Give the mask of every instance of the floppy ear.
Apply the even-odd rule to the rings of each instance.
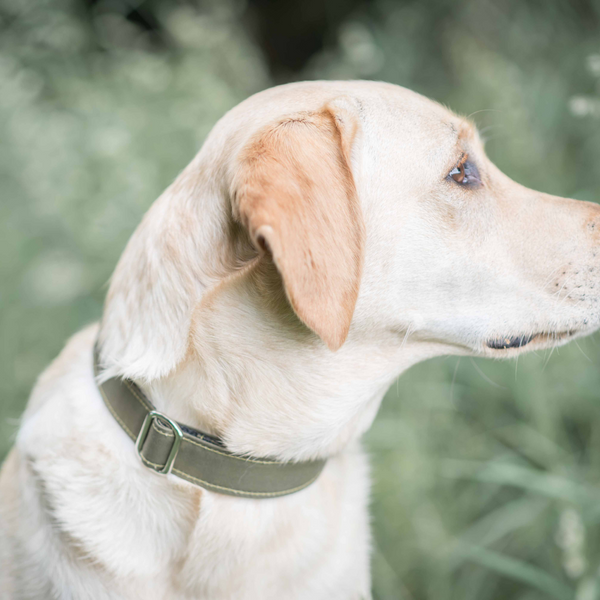
[[[257,248],[270,253],[282,277],[287,296],[298,317],[310,328],[321,337],[330,349],[337,350],[347,337],[359,289],[363,259],[364,227],[351,169],[350,152],[358,127],[358,121],[353,111],[343,101],[326,105],[319,113],[304,114],[283,120],[263,131],[243,150],[234,187],[234,212],[247,228]]]

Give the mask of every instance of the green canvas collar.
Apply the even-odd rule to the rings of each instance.
[[[265,458],[256,458],[237,455],[227,450],[221,441],[175,421],[157,411],[135,383],[127,379],[111,378],[97,386],[108,409],[122,428],[135,443],[137,452],[143,464],[158,473],[175,475],[191,483],[217,493],[250,498],[272,498],[290,494],[303,489],[316,480],[323,468],[326,461],[282,462]],[[97,379],[101,371],[96,346],[94,352],[94,372]]]

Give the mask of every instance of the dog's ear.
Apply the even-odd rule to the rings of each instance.
[[[364,227],[351,168],[351,151],[358,127],[358,119],[352,105],[342,100],[327,105],[317,112],[290,117],[260,132],[243,150],[233,190],[235,214],[248,230],[251,238],[260,251],[270,253],[281,275],[287,296],[297,316],[323,340],[331,350],[336,350],[345,342],[359,291],[364,249]]]

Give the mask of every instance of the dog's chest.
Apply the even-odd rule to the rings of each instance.
[[[318,482],[302,492],[274,500],[246,500],[211,493],[149,471],[138,462],[129,439],[122,440],[119,428],[108,428],[101,403],[91,409],[64,398],[45,404],[28,427],[21,451],[28,455],[26,477],[35,494],[37,521],[24,529],[42,529],[50,545],[59,546],[73,574],[72,581],[79,581],[78,568],[92,573],[106,590],[121,590],[124,598],[137,598],[140,589],[147,590],[144,599],[185,598],[309,598],[332,597],[350,598],[356,590],[368,591],[368,569],[367,478],[363,455],[354,451],[329,463]],[[68,425],[48,432],[45,409]],[[44,443],[27,449],[27,437],[38,440],[45,436]],[[35,433],[35,427],[45,428],[44,435]],[[69,586],[68,576],[60,585]]]
[[[73,338],[61,357],[42,378],[34,393],[15,447],[21,459],[19,477],[9,483],[19,487],[20,508],[15,518],[15,541],[28,555],[22,565],[36,564],[36,578],[77,597],[107,598],[155,600],[288,598],[295,599],[368,597],[368,471],[365,457],[357,445],[329,461],[318,481],[303,491],[281,498],[265,500],[241,499],[208,492],[175,478],[168,478],[145,468],[138,460],[131,441],[111,418],[98,392],[91,371],[91,346],[94,332],[92,328]],[[23,581],[29,572],[23,565]]]

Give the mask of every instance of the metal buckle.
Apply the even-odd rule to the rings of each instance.
[[[154,469],[159,473],[168,475],[171,471],[183,438],[183,432],[177,423],[158,411],[150,411],[146,416],[136,441],[136,449],[139,457],[142,459],[141,452],[150,427],[155,417],[161,421],[169,425],[173,431],[175,435],[173,444],[165,465],[162,469]]]

